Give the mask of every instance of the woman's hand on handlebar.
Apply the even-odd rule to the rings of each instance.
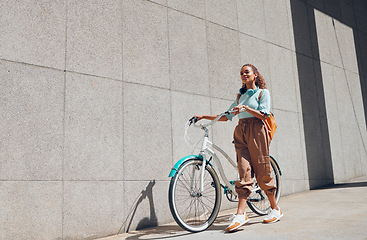
[[[192,124],[194,118],[195,119],[197,120],[195,121],[194,122],[194,123],[203,119],[211,120],[215,120],[219,115],[196,115],[194,116],[189,120]],[[222,121],[227,121],[228,119],[227,117],[223,116],[219,119],[217,120]]]
[[[204,117],[200,115],[197,115],[193,116],[193,117],[189,119],[189,124],[190,126],[193,122],[194,124],[203,118]]]
[[[203,119],[205,117],[202,115],[196,115],[191,118],[194,118],[197,120],[194,122],[197,122]]]
[[[238,105],[234,107],[231,111],[235,111],[234,112],[236,115],[240,113],[240,112],[247,111],[248,106],[242,105]]]

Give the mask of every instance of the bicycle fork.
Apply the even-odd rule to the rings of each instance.
[[[201,194],[204,190],[204,176],[206,165],[206,157],[205,150],[207,147],[207,145],[209,137],[208,133],[208,129],[204,127],[203,129],[205,130],[205,134],[200,152],[200,154],[202,157],[203,158],[202,167],[200,170],[200,193],[196,193],[201,195]],[[194,182],[195,168],[193,168],[190,181],[191,183],[190,189],[191,189],[192,194],[195,194],[193,190],[194,188]]]

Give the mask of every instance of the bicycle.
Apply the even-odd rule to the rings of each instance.
[[[224,171],[218,156],[215,152],[219,152],[235,169],[238,172],[236,163],[223,150],[213,143],[209,141],[209,126],[213,126],[222,116],[232,113],[228,111],[219,115],[209,123],[197,125],[196,123],[197,119],[192,118],[187,122],[184,136],[187,143],[191,145],[187,133],[188,128],[192,125],[201,128],[205,133],[204,137],[200,140],[202,144],[200,151],[197,155],[189,155],[182,158],[174,165],[169,175],[171,179],[169,187],[169,205],[171,213],[178,225],[184,229],[191,232],[198,232],[203,231],[210,227],[214,222],[219,212],[222,198],[221,188],[229,201],[234,202],[238,201],[237,193],[235,192],[234,181],[229,181]],[[269,213],[271,209],[270,204],[265,193],[260,189],[254,177],[254,183],[252,191],[246,203],[252,211],[259,215],[265,215]],[[277,204],[279,200],[281,184],[280,180],[281,172],[278,164],[274,158],[270,155],[272,170],[272,176],[276,183],[277,188],[275,193]],[[217,165],[223,184],[221,182],[217,174],[212,161]]]

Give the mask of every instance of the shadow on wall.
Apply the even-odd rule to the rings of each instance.
[[[357,56],[357,62],[359,70],[360,81],[366,120],[367,123],[367,85],[365,81],[367,73],[367,62],[363,63],[364,57],[363,53],[367,53],[367,46],[362,40],[360,29],[366,32],[367,26],[363,23],[367,20],[366,13],[367,3],[359,0],[347,0],[333,1],[325,0],[312,3],[319,6],[312,6],[305,0],[291,0],[291,7],[296,54],[302,106],[304,131],[309,182],[311,189],[317,188],[321,186],[334,183],[334,176],[331,153],[329,131],[322,77],[321,66],[314,11],[316,9],[328,15],[353,29],[355,45]]]
[[[291,2],[294,38],[296,51],[299,85],[302,105],[304,132],[309,183],[311,189],[328,184],[333,183],[333,174],[328,125],[326,114],[326,108],[322,77],[315,18],[313,8],[297,0],[292,0]]]
[[[153,188],[155,184],[155,180],[149,182],[148,186],[139,194],[136,200],[128,214],[125,221],[124,222],[119,231],[119,233],[125,232],[129,232],[133,221],[137,210],[139,206],[143,201],[143,200],[147,198],[149,202],[150,212],[150,217],[143,218],[137,225],[136,229],[134,230],[139,230],[158,226],[158,220],[155,211],[154,203],[153,198]]]

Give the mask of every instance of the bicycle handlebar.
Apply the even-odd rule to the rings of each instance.
[[[204,128],[214,124],[215,123],[223,116],[228,115],[232,113],[236,113],[238,111],[234,111],[230,110],[231,111],[227,111],[220,114],[213,120],[210,122],[205,124],[201,124],[198,126],[195,124],[198,122],[198,118],[197,117],[193,117],[188,121],[189,123],[189,127],[192,124],[194,124],[195,127],[199,127]],[[243,112],[246,111],[243,107],[239,112]]]
[[[230,111],[232,110],[228,111],[227,111],[220,114],[213,120],[208,123],[197,125],[199,124],[195,124],[198,122],[198,118],[197,117],[193,117],[189,119],[189,120],[186,124],[184,136],[185,141],[189,147],[190,146],[193,149],[195,149],[197,145],[203,139],[199,140],[196,144],[193,144],[190,140],[188,136],[188,129],[193,123],[194,127],[200,128],[206,132],[207,135],[209,130],[207,127],[212,125],[216,123],[222,116],[228,115],[232,113],[238,113],[235,111]],[[245,110],[244,108],[239,111],[240,112],[244,112]]]

